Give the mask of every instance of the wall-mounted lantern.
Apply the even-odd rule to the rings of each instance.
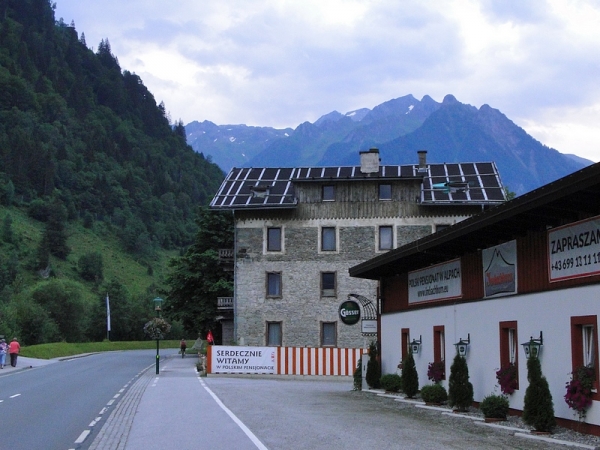
[[[540,335],[538,339],[531,337],[529,341],[522,344],[527,360],[531,357],[538,358],[541,350],[541,346],[543,345],[543,335],[541,330]]]
[[[458,342],[454,344],[456,348],[457,353],[462,357],[465,357],[467,353],[468,347],[470,344],[470,334],[469,332],[467,340],[463,340],[461,337]]]
[[[420,338],[418,341],[415,339],[412,340],[412,342],[410,342],[410,350],[412,354],[417,354],[419,353],[422,342],[422,337],[420,334]]]

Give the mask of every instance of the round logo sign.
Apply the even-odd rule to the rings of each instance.
[[[343,323],[347,325],[352,325],[357,324],[360,319],[360,308],[358,303],[352,300],[347,300],[340,305],[339,310],[339,315]]]

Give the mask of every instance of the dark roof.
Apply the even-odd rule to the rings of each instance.
[[[362,173],[359,166],[281,168],[233,168],[226,177],[210,204],[212,209],[245,209],[294,208],[297,204],[294,188],[295,184],[307,182],[332,182],[368,180],[382,182],[389,180],[422,180],[421,203],[437,205],[444,204],[468,204],[487,205],[505,202],[505,194],[495,162],[479,162],[477,163],[451,163],[429,164],[421,172],[418,165],[402,165],[380,166],[378,173]]]
[[[449,260],[477,250],[487,248],[522,236],[531,231],[540,231],[600,214],[600,162],[583,169],[514,199],[475,215],[450,227],[376,257],[349,269],[350,276],[361,278],[375,279],[407,272]]]

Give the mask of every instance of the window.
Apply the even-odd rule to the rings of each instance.
[[[393,247],[393,226],[380,226],[379,229],[379,250],[391,250]]]
[[[282,326],[281,322],[267,322],[267,346],[282,346]]]
[[[322,187],[322,200],[325,201],[334,201],[335,199],[335,187],[332,185],[326,185]]]
[[[514,385],[514,389],[519,389],[518,360],[518,350],[519,346],[518,342],[517,325],[517,321],[504,321],[499,323],[500,335],[500,368],[505,369],[512,365],[514,365],[516,369],[516,377]]]
[[[282,297],[281,276],[281,272],[267,272],[267,297]]]
[[[390,184],[380,184],[379,187],[379,200],[391,200],[392,198],[392,189]]]
[[[593,400],[600,401],[600,394],[598,394],[598,376],[599,372],[598,353],[597,318],[596,314],[589,316],[581,316],[571,317],[571,340],[572,362],[572,369],[574,370],[582,366],[593,367],[596,378],[593,385],[595,391],[592,396]]]
[[[401,331],[401,361],[404,361],[407,356],[409,351],[410,337],[410,332],[408,328],[402,328]]]
[[[335,227],[323,227],[321,231],[321,251],[336,251],[336,231]]]
[[[267,251],[280,252],[282,249],[282,232],[281,228],[277,227],[267,228]]]
[[[442,380],[446,380],[445,373],[445,330],[443,325],[439,326],[434,326],[434,342],[434,363],[441,363],[443,366],[443,371]]]
[[[321,322],[321,346],[336,346],[337,344],[336,340],[337,336],[336,329],[336,322]]]
[[[336,297],[336,272],[321,272],[321,297]]]

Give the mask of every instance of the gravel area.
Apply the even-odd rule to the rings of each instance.
[[[573,447],[580,445],[581,447],[588,446],[595,449],[600,450],[600,437],[592,435],[580,433],[573,430],[557,426],[547,438],[558,441],[563,441],[574,444]],[[497,423],[499,427],[508,427],[522,429],[524,433],[528,433],[533,429],[524,423],[521,417],[517,416],[509,416],[506,421]],[[400,394],[392,394],[377,390],[367,390],[368,393],[377,395],[383,398],[394,398],[404,404],[404,397]],[[478,408],[471,407],[467,412],[459,414],[483,420],[484,416]],[[452,413],[452,409],[447,406],[443,405],[430,410],[440,414],[447,413]],[[424,405],[417,398],[417,402],[408,399],[406,404],[410,405],[414,403]]]

